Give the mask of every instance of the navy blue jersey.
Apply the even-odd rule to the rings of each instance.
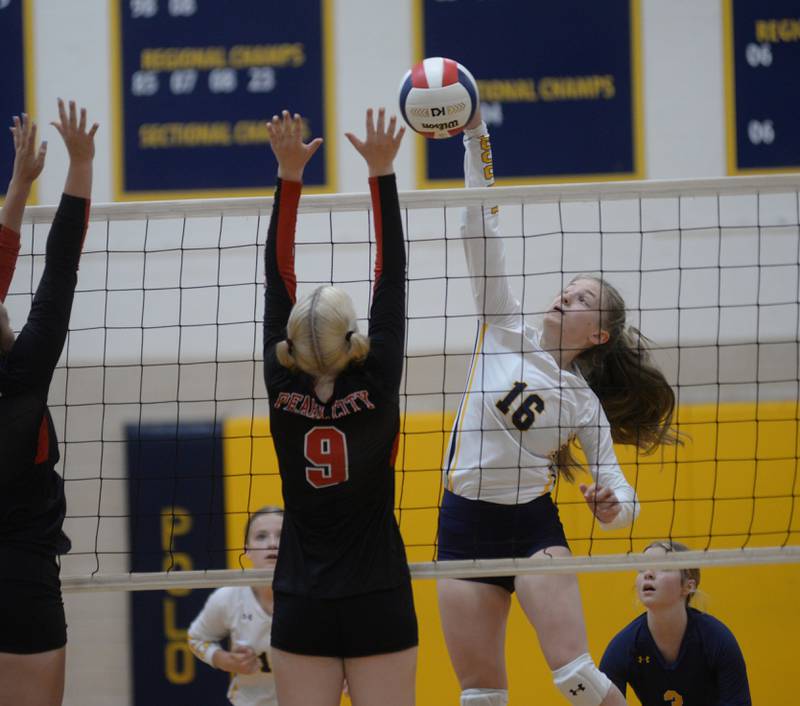
[[[723,623],[708,614],[689,608],[687,625],[676,662],[667,664],[656,645],[648,626],[646,613],[639,616],[615,636],[607,647],[599,667],[625,695],[626,685],[630,684],[643,706],[751,706],[751,700],[744,659],[735,637]]]
[[[285,509],[281,543],[273,586],[278,591],[321,598],[336,598],[396,587],[410,578],[402,539],[394,515],[394,468],[399,432],[399,387],[403,364],[405,319],[405,251],[395,177],[390,175],[370,180],[377,246],[374,290],[369,322],[370,352],[364,363],[351,365],[337,376],[331,400],[322,403],[315,394],[313,378],[305,374],[287,370],[276,359],[275,346],[286,338],[286,324],[295,299],[294,234],[301,184],[278,180],[265,257],[267,278],[264,338],[264,370],[269,402],[271,431],[279,463]]]
[[[50,383],[65,342],[77,278],[77,270],[88,221],[89,200],[64,194],[62,198],[48,237],[44,270],[26,322],[9,353],[0,357],[0,547],[14,547],[49,555],[67,553],[71,543],[62,530],[66,507],[62,478],[54,469],[60,457],[55,429],[47,404]],[[6,273],[13,272],[13,267],[3,269]]]

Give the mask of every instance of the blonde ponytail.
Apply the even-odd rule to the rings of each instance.
[[[290,314],[287,326],[287,339],[276,346],[276,356],[280,364],[293,371],[301,370],[318,380],[330,381],[350,364],[361,362],[367,357],[370,347],[369,338],[357,331],[355,311],[351,299],[343,290],[330,286],[321,286],[296,303]]]

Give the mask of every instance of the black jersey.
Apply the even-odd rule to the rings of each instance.
[[[394,467],[399,431],[399,385],[402,373],[405,323],[405,249],[394,174],[370,179],[377,248],[374,290],[369,322],[370,352],[364,364],[353,365],[338,375],[330,401],[323,403],[316,397],[313,380],[306,374],[290,372],[276,360],[275,345],[286,338],[286,324],[295,299],[294,234],[301,184],[278,180],[265,257],[267,278],[264,339],[264,369],[269,401],[271,431],[279,463],[285,508],[281,545],[275,573],[274,588],[279,591],[322,598],[336,598],[396,587],[410,578],[402,539],[394,515]]]
[[[54,468],[60,458],[55,430],[47,405],[50,383],[65,342],[77,278],[77,270],[88,220],[89,200],[64,194],[62,198],[48,237],[44,270],[26,322],[9,353],[0,357],[0,547],[14,547],[49,555],[66,553],[72,545],[62,529],[66,509],[63,481]]]
[[[666,703],[679,704],[683,706],[751,706],[751,700],[744,659],[735,637],[724,624],[712,616],[690,608],[686,629],[676,662],[667,664],[656,645],[648,626],[646,613],[638,617],[615,636],[609,644],[600,663],[600,668],[625,695],[626,684],[630,684],[643,706],[662,706]]]

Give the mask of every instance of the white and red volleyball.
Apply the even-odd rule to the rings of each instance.
[[[408,125],[415,131],[426,137],[436,139],[448,138],[461,132],[473,116],[478,105],[479,96],[476,82],[470,72],[461,64],[451,59],[440,57],[431,57],[423,60],[407,72],[400,85],[399,100],[401,114]]]

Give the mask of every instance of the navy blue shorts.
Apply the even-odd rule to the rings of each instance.
[[[496,559],[529,557],[541,550],[553,546],[569,547],[557,509],[549,493],[523,504],[508,505],[468,499],[445,490],[439,514],[438,545],[438,560]],[[482,577],[468,580],[500,586],[513,594],[514,590],[514,576]]]
[[[67,629],[62,599],[58,564],[55,557],[39,555],[32,552],[2,547],[0,551],[0,652],[16,654],[36,654],[64,647],[67,641]]]
[[[271,647],[295,654],[344,658],[355,658],[401,651],[418,646],[418,629],[411,585],[410,580],[398,587],[349,597],[327,599],[296,595],[275,591],[271,639]]]

